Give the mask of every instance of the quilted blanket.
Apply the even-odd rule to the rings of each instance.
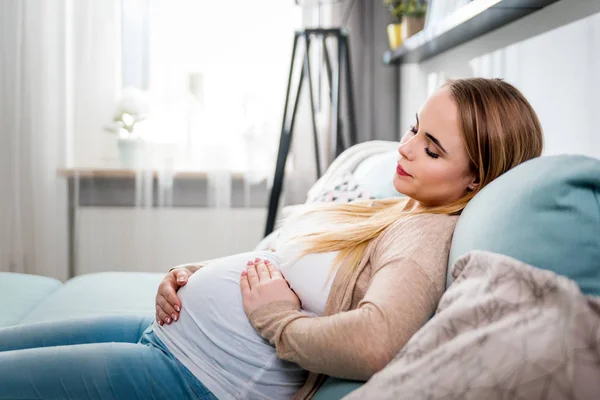
[[[537,268],[503,255],[482,251],[471,251],[456,261],[451,270],[455,280],[441,299],[435,316],[417,332],[394,359],[362,387],[346,396],[344,400],[381,399],[469,399],[478,400],[523,399],[542,400],[567,399],[600,400],[600,297],[585,297],[573,281],[548,271]]]

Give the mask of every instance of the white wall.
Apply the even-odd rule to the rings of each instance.
[[[402,66],[400,88],[401,93],[400,122],[401,131],[413,123],[414,115],[428,95],[446,79],[477,76],[502,78],[518,87],[529,100],[539,116],[545,132],[545,154],[578,153],[600,158],[600,130],[597,126],[600,114],[600,0],[563,0],[538,12],[422,63]]]

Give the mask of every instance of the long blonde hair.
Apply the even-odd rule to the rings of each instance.
[[[320,213],[329,221],[341,224],[339,229],[332,229],[304,234],[295,238],[305,241],[305,249],[302,254],[340,251],[334,262],[335,266],[343,260],[350,263],[353,268],[357,267],[368,244],[398,219],[413,215],[425,213],[455,215],[460,214],[469,201],[484,187],[503,173],[523,162],[541,155],[543,148],[543,134],[540,122],[534,110],[519,90],[510,84],[498,79],[471,78],[448,81],[444,86],[448,87],[459,112],[460,130],[470,161],[470,167],[477,177],[479,184],[474,191],[465,193],[461,198],[447,205],[430,207],[412,211],[404,211],[406,198],[401,197],[397,198],[377,200],[374,207],[371,201],[364,200],[345,204],[330,203],[313,205],[301,215]]]

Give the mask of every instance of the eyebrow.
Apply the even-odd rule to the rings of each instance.
[[[448,154],[447,152],[441,144],[439,140],[429,133],[425,131],[425,135],[432,141],[446,154]],[[417,114],[416,112],[416,116],[417,126],[419,123],[418,112]]]

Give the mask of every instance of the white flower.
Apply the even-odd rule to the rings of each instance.
[[[131,126],[135,123],[135,119],[131,115],[127,113],[123,113],[121,119],[125,125],[126,126]]]
[[[117,114],[128,114],[138,119],[147,115],[150,107],[148,96],[145,92],[133,87],[128,87],[123,90],[117,106]]]

